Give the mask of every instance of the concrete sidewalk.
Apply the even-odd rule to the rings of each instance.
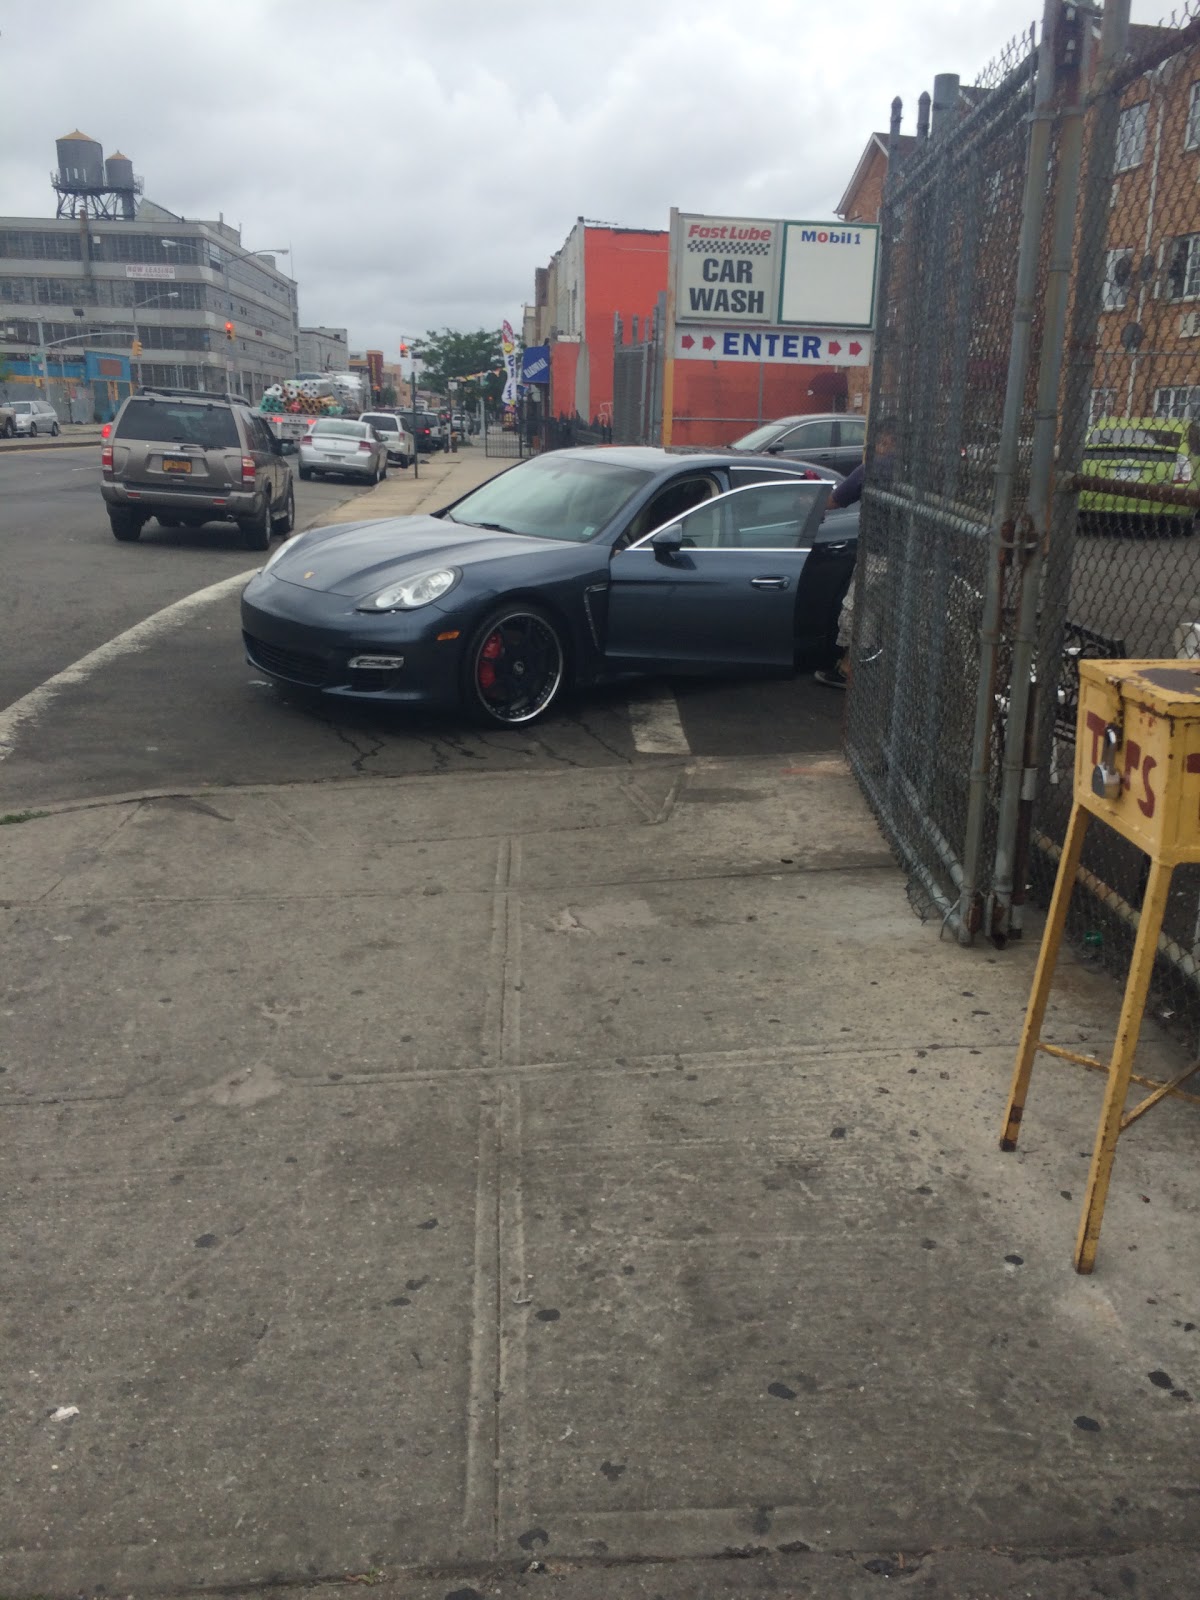
[[[18,436],[11,439],[0,439],[0,452],[72,448],[101,443],[101,424],[78,424],[62,423],[59,437],[48,437],[41,433],[35,438]]]
[[[356,497],[322,518],[322,526],[340,522],[355,522],[369,518],[399,516],[435,510],[448,504],[517,462],[486,457],[481,444],[476,448],[464,448],[456,452],[439,452],[420,459],[415,477],[412,469],[389,468],[388,477],[365,496]]]
[[[921,1596],[1191,1594],[1196,1590],[1200,1280],[1198,1108],[1169,1101],[1122,1141],[1095,1277],[1077,1278],[1069,1262],[1100,1094],[1095,1076],[1047,1062],[1037,1071],[1018,1156],[999,1154],[999,1122],[1035,950],[963,951],[913,919],[898,875],[840,759],[787,762],[649,761],[634,767],[218,791],[83,807],[0,828],[0,1069],[6,1257],[0,1421],[0,1591],[5,1597],[387,1578],[396,1596],[482,1596],[540,1587],[562,1596],[873,1595],[882,1577]],[[1068,961],[1051,1010],[1054,1038],[1102,1050],[1117,1013],[1112,983]],[[1174,1067],[1175,1050],[1148,1027],[1144,1070]]]

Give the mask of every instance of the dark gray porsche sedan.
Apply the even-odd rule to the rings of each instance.
[[[852,574],[857,545],[858,509],[825,513],[831,481],[776,459],[671,453],[654,447],[567,449],[534,457],[504,472],[436,513],[315,529],[282,544],[242,594],[242,623],[247,660],[269,678],[334,697],[466,711],[491,726],[525,726],[546,713],[570,686],[640,674],[743,674],[791,671],[799,655],[821,657],[833,649],[840,605]]]

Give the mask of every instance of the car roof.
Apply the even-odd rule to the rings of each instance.
[[[619,466],[633,467],[652,472],[660,472],[685,465],[692,468],[730,466],[731,454],[736,457],[738,467],[759,464],[787,474],[793,466],[803,470],[803,464],[783,462],[777,457],[749,452],[734,452],[721,448],[679,451],[661,447],[611,445],[607,446],[573,447],[548,453],[549,456],[608,461]]]

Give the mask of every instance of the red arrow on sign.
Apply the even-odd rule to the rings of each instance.
[[[694,344],[694,338],[690,334],[686,334],[681,337],[681,346],[686,349],[690,349]]]
[[[856,356],[861,353],[862,347],[861,343],[857,341],[852,341],[849,346],[849,352],[852,356]]]
[[[706,335],[703,338],[702,342],[703,348],[707,350],[714,348],[716,342],[714,338]]]
[[[827,346],[828,352],[833,355],[840,353],[842,347],[839,342],[835,340],[830,340]]]

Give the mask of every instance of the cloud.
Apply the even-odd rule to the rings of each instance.
[[[49,12],[30,6],[6,13],[0,47],[7,123],[20,134],[0,157],[0,185],[9,213],[48,216],[54,138],[76,127],[132,157],[150,198],[188,217],[224,218],[243,227],[246,247],[291,246],[303,322],[349,327],[352,345],[395,351],[401,337],[433,328],[495,326],[532,296],[534,269],[548,261],[579,215],[639,227],[666,227],[670,207],[739,215],[830,216],[872,130],[885,128],[893,95],[904,96],[911,130],[917,96],[942,69],[971,80],[1033,17],[1015,0],[861,0],[851,11],[806,0],[653,0],[615,0],[594,9],[538,0],[518,8],[477,0],[418,5],[406,0],[121,0],[57,0]]]

